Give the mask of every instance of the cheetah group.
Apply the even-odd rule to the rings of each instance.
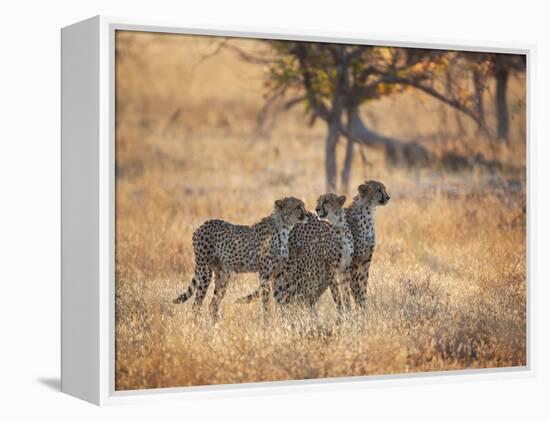
[[[271,294],[278,305],[301,304],[314,308],[323,293],[329,288],[339,314],[352,311],[352,297],[357,309],[362,311],[366,310],[368,276],[375,244],[375,211],[377,207],[386,205],[390,198],[382,182],[370,180],[360,185],[356,196],[348,207],[344,207],[347,197],[331,193],[323,194],[318,199],[314,214],[307,211],[302,200],[292,197],[276,200],[271,214],[252,226],[237,225],[221,220],[208,220],[193,233],[193,245],[195,257],[195,269],[190,285],[173,302],[182,303],[195,296],[193,308],[199,311],[214,273],[214,293],[210,306],[210,312],[214,319],[219,318],[219,308],[225,294],[230,277],[237,273],[259,273],[259,288],[247,296],[238,299],[237,303],[248,303],[261,298],[264,314],[268,313]]]

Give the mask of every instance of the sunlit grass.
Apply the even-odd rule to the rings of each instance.
[[[525,180],[521,174],[514,175],[522,187],[519,191],[506,188],[507,176],[478,173],[444,174],[430,168],[414,172],[386,167],[381,152],[366,150],[366,163],[357,155],[353,163],[352,188],[368,178],[383,181],[392,198],[389,205],[377,211],[377,246],[371,268],[366,318],[355,316],[339,321],[329,291],[322,297],[316,316],[294,307],[281,314],[274,307],[269,321],[262,320],[260,304],[236,305],[232,301],[258,287],[257,275],[234,275],[222,306],[222,319],[216,324],[209,317],[206,304],[196,319],[191,312],[191,302],[176,306],[171,302],[189,283],[195,265],[190,235],[205,219],[218,218],[249,225],[269,213],[276,198],[292,195],[303,198],[311,211],[319,194],[324,193],[323,124],[308,127],[299,110],[283,117],[271,132],[271,140],[249,141],[255,114],[261,104],[261,68],[250,78],[243,77],[241,65],[225,57],[221,68],[219,56],[199,67],[198,73],[190,73],[188,60],[202,44],[183,47],[176,38],[161,37],[152,42],[137,37],[142,44],[135,50],[151,61],[126,61],[116,68],[124,77],[118,88],[116,232],[116,389],[127,389],[248,382],[525,365],[526,361]],[[392,118],[419,114],[408,96],[398,103],[376,105],[374,113],[387,116],[386,125],[377,119],[378,129],[386,128],[394,135],[403,135],[406,128],[394,126]],[[430,131],[430,102],[421,121],[407,128],[410,137]],[[470,132],[473,151],[484,149],[483,140]],[[522,140],[514,140],[512,149],[521,150]],[[170,115],[180,107],[180,115],[170,123]],[[524,166],[524,154],[515,156]],[[342,144],[337,155],[342,161]]]

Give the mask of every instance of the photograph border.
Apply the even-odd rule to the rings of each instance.
[[[99,36],[99,179],[99,304],[99,355],[99,404],[110,404],[197,399],[214,397],[245,396],[331,391],[377,387],[431,384],[511,378],[536,377],[536,339],[534,335],[536,324],[535,299],[536,281],[533,277],[535,238],[536,232],[532,229],[536,220],[534,165],[535,145],[533,115],[536,47],[532,45],[471,40],[431,39],[417,37],[376,35],[365,33],[339,32],[293,28],[271,28],[232,24],[186,23],[151,19],[98,16]],[[115,117],[115,32],[120,30],[195,35],[219,36],[360,44],[501,53],[525,54],[527,59],[526,76],[526,144],[527,151],[526,173],[527,214],[526,239],[527,244],[526,263],[527,314],[526,365],[517,367],[471,369],[403,374],[396,374],[234,384],[115,391]]]

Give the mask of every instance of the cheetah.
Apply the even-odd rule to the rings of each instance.
[[[223,220],[209,220],[202,224],[193,234],[193,245],[195,256],[195,269],[190,286],[174,300],[175,304],[187,301],[196,292],[193,308],[197,311],[201,306],[211,280],[212,271],[215,275],[215,284],[214,295],[210,305],[210,311],[215,320],[219,317],[219,307],[225,294],[230,276],[236,273],[259,273],[261,295],[264,309],[267,313],[270,293],[270,284],[277,270],[289,256],[288,239],[294,226],[305,223],[307,219],[307,212],[302,201],[293,197],[290,197],[274,201],[274,209],[271,215],[251,226],[236,225]]]
[[[343,207],[346,200],[346,196],[338,196],[333,193],[329,193],[321,196],[318,201],[316,208],[316,212],[320,218],[325,219],[331,223],[337,233],[339,241],[339,249],[337,254],[330,255],[327,262],[339,276],[341,285],[344,292],[343,301],[346,311],[351,309],[349,288],[350,290],[350,268],[354,251],[354,241],[351,228],[347,221],[346,211]],[[337,301],[338,299],[336,291],[332,291],[333,298]],[[331,278],[329,285],[333,290],[335,287]],[[329,270],[326,276],[331,276],[333,271]]]
[[[389,202],[390,198],[384,185],[377,181],[371,180],[361,184],[358,188],[358,194],[353,200],[350,206],[345,209],[346,217],[348,223],[351,229],[354,242],[354,248],[352,260],[350,266],[351,280],[351,293],[355,302],[362,311],[366,311],[367,289],[370,265],[375,245],[375,211],[378,206],[385,206]],[[350,301],[345,296],[343,301]],[[345,290],[343,294],[348,294]]]
[[[300,300],[312,306],[329,287],[337,308],[351,310],[351,295],[358,307],[364,311],[366,307],[366,294],[370,264],[375,245],[375,207],[386,205],[390,199],[383,184],[372,180],[358,186],[358,193],[349,207],[344,209],[341,225],[346,227],[344,232],[338,232],[336,226],[331,230],[327,223],[309,215],[307,223],[295,228],[289,237],[289,259],[285,264],[284,269],[275,280],[274,290],[277,302],[284,304]],[[351,260],[346,260],[345,252],[339,257],[343,262],[340,268],[343,297],[339,295],[338,285],[335,280],[336,271],[334,266],[335,258],[333,248],[326,245],[336,244],[341,251],[342,238],[349,237],[349,229],[353,240],[353,247],[347,247],[348,252],[351,248]],[[237,300],[241,303],[251,302],[259,297],[259,289],[253,293]],[[323,211],[318,202],[317,211],[322,216],[327,210]],[[338,224],[337,211],[331,219]]]
[[[346,279],[349,286],[349,274],[348,269],[351,262],[353,251],[353,238],[342,207],[347,197],[331,193],[320,196],[317,202],[316,210],[318,217],[313,214],[309,214],[307,223],[296,227],[291,234],[289,240],[289,260],[285,263],[284,268],[274,280],[274,296],[277,303],[284,304],[304,302],[313,307],[318,299],[327,288],[331,290],[337,309],[341,312],[342,306],[336,275],[342,279]],[[251,294],[238,300],[239,304],[253,301],[259,297],[259,289]]]

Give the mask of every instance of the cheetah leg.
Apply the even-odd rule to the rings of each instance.
[[[210,303],[210,311],[212,316],[215,320],[219,320],[219,307],[223,299],[227,289],[229,278],[229,273],[222,271],[217,273],[216,272],[215,284],[214,295]]]
[[[243,297],[238,298],[233,302],[236,304],[248,304],[258,300],[260,297],[260,287],[253,292]]]
[[[277,272],[274,277],[273,286],[273,294],[275,303],[282,304],[286,302],[288,293],[288,286],[287,275],[284,269],[280,268]]]
[[[365,263],[361,264],[353,274],[351,281],[351,288],[354,299],[359,308],[364,312],[366,312],[367,298],[367,289],[369,272],[370,260]]]
[[[339,288],[338,283],[336,278],[327,273],[327,277],[329,277],[329,285],[332,297],[336,307],[338,313],[341,313],[343,309],[342,306],[342,302]]]
[[[173,301],[174,304],[179,304],[185,302],[192,297],[196,290],[206,289],[208,286],[209,281],[210,283],[211,270],[206,262],[202,261],[198,261],[195,268],[191,283],[186,290],[175,299]],[[196,296],[195,304],[197,304],[197,298]],[[200,298],[199,307],[202,300]]]
[[[284,269],[278,268],[275,273],[273,277],[273,285],[274,297],[277,303],[281,303],[282,301],[283,292],[285,279],[285,274]],[[257,301],[261,296],[262,292],[262,288],[260,287],[248,295],[236,299],[234,302],[236,304],[248,304]]]
[[[269,301],[271,290],[270,291],[271,279],[270,281],[271,276],[267,275],[268,276],[260,276],[260,294],[262,302],[263,312],[265,318],[269,315]]]
[[[351,275],[350,271],[347,271],[342,274],[342,284],[343,306],[346,312],[350,312],[351,310],[351,298],[350,281]]]
[[[183,303],[193,296],[197,283],[197,277],[194,273],[192,279],[191,283],[186,290],[182,293],[175,299],[173,301],[174,304],[178,304]]]
[[[356,304],[359,305],[358,298],[359,293],[358,291],[360,283],[360,267],[355,267],[353,271],[352,272],[350,282],[351,295],[353,298]]]
[[[196,269],[196,275],[198,279],[198,284],[196,287],[195,300],[193,306],[194,311],[198,312],[206,295],[208,287],[210,283],[212,275],[212,269],[205,265],[200,267],[200,269]]]

